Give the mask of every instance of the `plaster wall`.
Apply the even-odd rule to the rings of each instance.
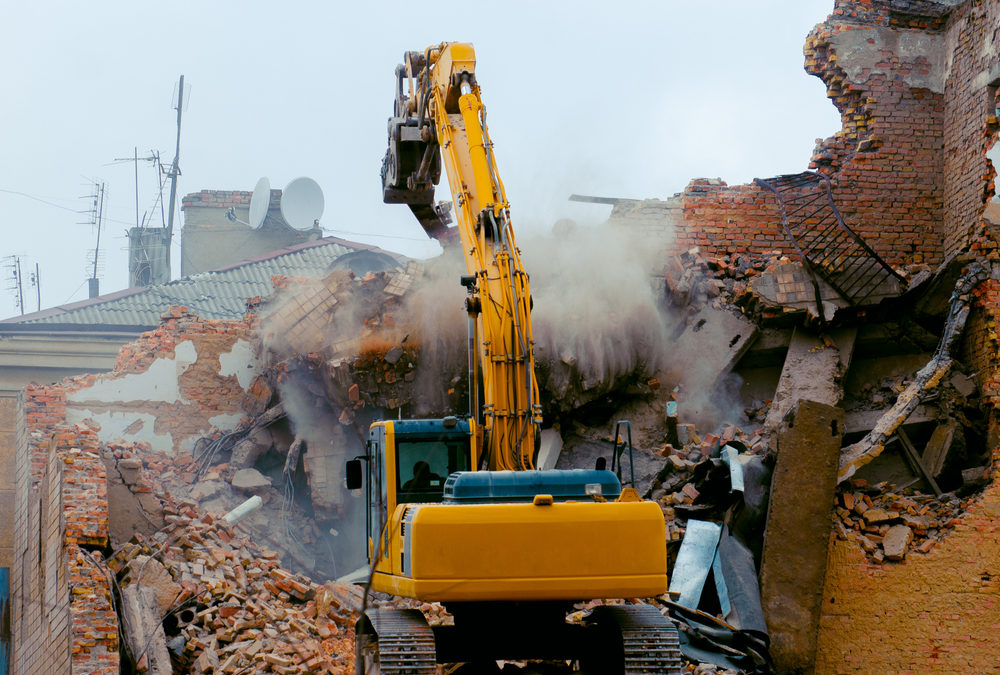
[[[170,448],[177,452],[190,452],[195,441],[208,433],[212,427],[225,428],[234,426],[243,415],[243,400],[252,379],[259,371],[257,360],[247,336],[218,333],[204,333],[189,337],[171,337],[172,348],[132,372],[117,372],[87,379],[66,389],[66,421],[74,425],[86,421],[96,423],[100,440],[105,443],[119,440],[148,443],[155,448]]]

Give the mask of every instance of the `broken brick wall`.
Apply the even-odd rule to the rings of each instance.
[[[90,419],[99,426],[99,438],[104,443],[119,440],[145,442],[156,448],[178,454],[190,452],[195,442],[213,428],[231,428],[244,416],[244,399],[257,370],[255,350],[251,342],[251,319],[235,321],[206,321],[190,313],[183,307],[174,307],[165,314],[159,327],[122,348],[112,373],[71,378],[65,381],[66,419],[71,425]]]
[[[96,432],[85,426],[71,427],[64,423],[65,402],[60,385],[26,387],[20,398],[16,471],[17,485],[15,505],[15,562],[12,575],[12,630],[15,638],[12,659],[13,672],[117,673],[119,669],[118,650],[118,621],[113,607],[111,584],[100,551],[108,546],[108,507],[105,473]]]
[[[924,20],[894,9],[900,2],[871,3],[840,0],[828,20],[816,27],[805,41],[806,70],[824,81],[831,99],[841,113],[843,128],[816,148],[810,165],[831,175],[836,202],[845,219],[889,264],[920,263],[938,264],[943,258],[943,176],[945,43],[940,21]]]
[[[697,247],[712,255],[720,255],[737,251],[757,256],[777,249],[787,254],[795,254],[795,249],[782,230],[780,210],[777,200],[770,192],[754,184],[730,186],[718,179],[697,178],[691,181],[681,193],[666,201],[652,200],[622,202],[614,206],[610,219],[613,224],[625,224],[636,229],[641,236],[651,242],[664,242],[664,259],[671,253]]]
[[[1000,281],[988,280],[973,291],[973,311],[967,323],[960,358],[974,375],[990,418],[988,443],[992,451],[991,484],[961,517],[947,524],[954,528],[926,554],[909,556],[899,564],[877,564],[865,555],[857,542],[831,537],[819,632],[815,673],[876,672],[987,672],[996,668],[996,654],[1000,653],[1000,533],[1000,364]]]
[[[973,2],[950,15],[945,37],[947,65],[950,70],[945,89],[944,134],[944,225],[946,254],[959,250],[972,241],[985,250],[995,250],[1000,239],[999,233],[982,230],[985,205],[993,196],[996,170],[985,154],[997,140],[997,91],[1000,84],[1000,7],[994,2]]]
[[[250,340],[252,318],[242,321],[204,321],[180,308],[172,308],[163,318],[161,326],[121,349],[114,373],[68,378],[59,384],[27,387],[21,394],[17,419],[16,487],[14,517],[15,545],[12,577],[14,652],[12,661],[16,672],[118,673],[118,624],[112,601],[109,572],[101,556],[110,546],[110,512],[108,478],[101,448],[117,441],[145,443],[173,455],[190,451],[195,441],[216,427],[225,428],[241,421],[246,391],[258,370]]]
[[[952,3],[908,2],[897,0],[837,0],[833,13],[808,36],[804,49],[806,71],[822,79],[842,118],[842,129],[817,145],[808,167],[831,176],[834,199],[846,222],[889,264],[925,263],[935,265],[970,242],[970,223],[981,221],[985,185],[993,182],[984,157],[987,106],[982,71],[992,54],[992,36],[982,34],[996,10],[963,5],[948,16]],[[680,251],[697,245],[712,256],[741,252],[756,256],[776,249],[792,255],[795,249],[783,234],[779,206],[771,195],[755,185],[728,186],[717,180],[697,179],[672,199],[617,204],[611,219],[660,219],[672,225],[671,237]],[[974,16],[985,15],[965,23],[953,16]]]
[[[981,497],[954,525],[954,529],[926,555],[912,556],[901,564],[874,564],[856,542],[833,538],[829,551],[820,622],[815,670],[816,674],[858,672],[972,673],[994,671],[1000,644],[1000,487],[994,470],[993,481]],[[998,459],[996,424],[994,420],[994,460]]]

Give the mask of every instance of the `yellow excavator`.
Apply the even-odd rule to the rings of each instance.
[[[376,421],[371,427],[365,455],[347,463],[348,488],[365,488],[367,544],[373,590],[426,602],[442,602],[455,624],[432,627],[418,610],[368,608],[356,625],[357,673],[435,674],[439,663],[464,663],[461,672],[497,673],[497,660],[565,662],[567,668],[599,675],[682,672],[676,629],[655,607],[646,604],[598,605],[582,623],[566,620],[575,603],[592,599],[652,597],[666,592],[666,529],[659,505],[641,499],[634,487],[622,487],[619,445],[612,452],[611,469],[535,470],[541,412],[535,376],[528,276],[522,266],[476,80],[474,49],[468,43],[443,43],[420,52],[407,52],[398,68],[394,114],[389,120],[389,147],[381,167],[385,203],[407,203],[430,236],[446,241],[458,235],[468,271],[460,280],[468,291],[470,407],[467,417]],[[447,171],[457,225],[448,227],[448,208],[433,201],[442,163]]]

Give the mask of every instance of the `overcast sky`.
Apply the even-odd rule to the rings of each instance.
[[[30,276],[39,265],[42,308],[85,299],[97,234],[86,213],[95,180],[107,183],[101,292],[111,292],[128,286],[126,229],[136,223],[133,163],[114,160],[158,151],[167,165],[174,155],[176,113],[171,109],[172,91],[182,73],[191,93],[183,119],[178,196],[206,189],[251,190],[262,175],[277,189],[299,176],[312,176],[325,191],[326,209],[321,224],[328,233],[420,257],[437,252],[404,206],[382,205],[379,170],[386,143],[385,122],[392,109],[394,69],[404,53],[446,40],[474,42],[477,70],[499,166],[518,233],[549,227],[560,216],[587,222],[603,220],[608,208],[567,203],[570,193],[633,198],[665,198],[682,190],[691,177],[720,177],[731,184],[805,169],[815,141],[839,129],[839,117],[819,80],[804,73],[802,48],[806,34],[832,10],[833,0],[765,0],[565,2],[400,3],[179,1],[168,3],[105,0],[95,3],[44,0],[6,3],[0,23],[0,46],[5,92],[0,110],[3,161],[0,165],[1,256],[21,256],[26,312],[38,307]],[[139,210],[160,225],[156,174],[148,162],[139,163]],[[18,314],[6,259],[0,282],[0,318]],[[181,218],[176,218],[173,258],[179,270]]]

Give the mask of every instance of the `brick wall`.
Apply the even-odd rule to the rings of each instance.
[[[253,373],[242,364],[224,370],[223,362],[232,357],[234,350],[246,352],[249,360],[253,317],[230,321],[205,321],[182,307],[174,307],[163,314],[160,326],[142,335],[138,341],[122,346],[111,373],[81,376],[64,380],[69,422],[77,422],[91,418],[106,426],[100,430],[100,438],[107,443],[121,436],[124,440],[152,442],[176,453],[189,451],[194,442],[215,426],[234,425],[244,413],[243,401]],[[131,426],[117,420],[135,420]]]
[[[841,114],[842,129],[820,143],[802,167],[830,174],[835,201],[846,222],[891,264],[938,263],[948,254],[967,246],[981,219],[984,194],[992,194],[992,175],[983,153],[995,138],[996,124],[987,126],[987,99],[993,94],[982,83],[982,70],[997,59],[990,47],[998,10],[995,3],[970,2],[949,14],[947,4],[899,0],[837,0],[832,14],[809,34],[804,47],[806,71],[824,81],[828,96]],[[780,214],[772,198],[753,185],[727,186],[722,182],[697,179],[672,200],[643,202],[616,207],[612,217],[663,218],[667,238],[681,250],[696,244],[715,256],[736,251],[759,254],[776,249],[793,253],[780,228]]]
[[[610,219],[612,225],[626,225],[637,230],[645,242],[660,246],[663,258],[676,251],[684,251],[696,246],[715,256],[736,251],[758,256],[777,249],[785,253],[794,253],[794,247],[783,234],[779,206],[773,194],[753,184],[732,186],[719,179],[698,178],[691,181],[682,193],[663,201],[657,199],[619,203],[614,206]]]
[[[117,632],[118,625],[113,606],[109,577],[100,555],[81,548],[102,549],[108,546],[108,509],[105,471],[95,430],[82,426],[71,427],[64,424],[65,400],[59,385],[27,387],[21,395],[18,431],[17,473],[18,478],[15,517],[15,563],[12,576],[14,651],[11,659],[14,673],[117,673],[119,669]]]
[[[990,412],[989,442],[993,456],[993,482],[943,539],[927,554],[910,553],[902,563],[877,565],[867,559],[857,542],[831,538],[818,640],[816,674],[889,672],[896,673],[983,673],[996,671],[1000,649],[1000,481],[1000,354],[1000,280],[991,280],[974,289],[973,310],[965,329],[961,358],[974,374],[985,405]]]
[[[944,163],[944,203],[945,247],[947,253],[960,249],[970,241],[976,240],[980,249],[996,250],[998,239],[996,234],[984,230],[983,216],[985,204],[994,194],[995,169],[985,154],[997,140],[997,85],[1000,81],[1000,7],[994,2],[973,2],[950,17],[947,30],[951,59],[951,76],[947,80],[944,117],[945,142]]]
[[[240,413],[246,392],[242,383],[253,375],[225,373],[221,363],[239,340],[249,340],[253,320],[206,322],[178,307],[165,313],[161,326],[122,348],[113,373],[69,378],[56,385],[25,387],[18,401],[14,501],[14,565],[12,579],[14,649],[11,661],[15,673],[119,673],[118,624],[112,600],[111,575],[101,553],[109,548],[109,506],[106,468],[101,456],[104,447],[99,426],[84,419],[76,424],[67,421],[70,416],[80,417],[81,404],[71,400],[90,388],[149,372],[157,362],[170,362],[180,344],[191,341],[198,358],[173,370],[175,382],[152,382],[147,401],[103,402],[94,409],[125,415],[151,415],[160,424],[189,436],[200,436],[219,415]],[[176,390],[182,403],[155,399],[154,385]],[[159,449],[176,454],[176,446]]]
[[[924,88],[912,88],[909,83],[892,75],[899,70],[926,69],[926,63],[904,61],[888,48],[876,49],[875,65],[886,73],[869,74],[863,81],[851,80],[840,66],[830,45],[847,32],[865,34],[869,28],[823,25],[809,35],[805,46],[807,71],[821,78],[828,87],[828,95],[842,114],[842,130],[816,147],[809,167],[830,174],[836,203],[846,222],[891,264],[927,262],[935,265],[942,260],[942,192],[943,95]],[[865,77],[863,69],[856,77]],[[865,42],[872,38],[856,37]]]

